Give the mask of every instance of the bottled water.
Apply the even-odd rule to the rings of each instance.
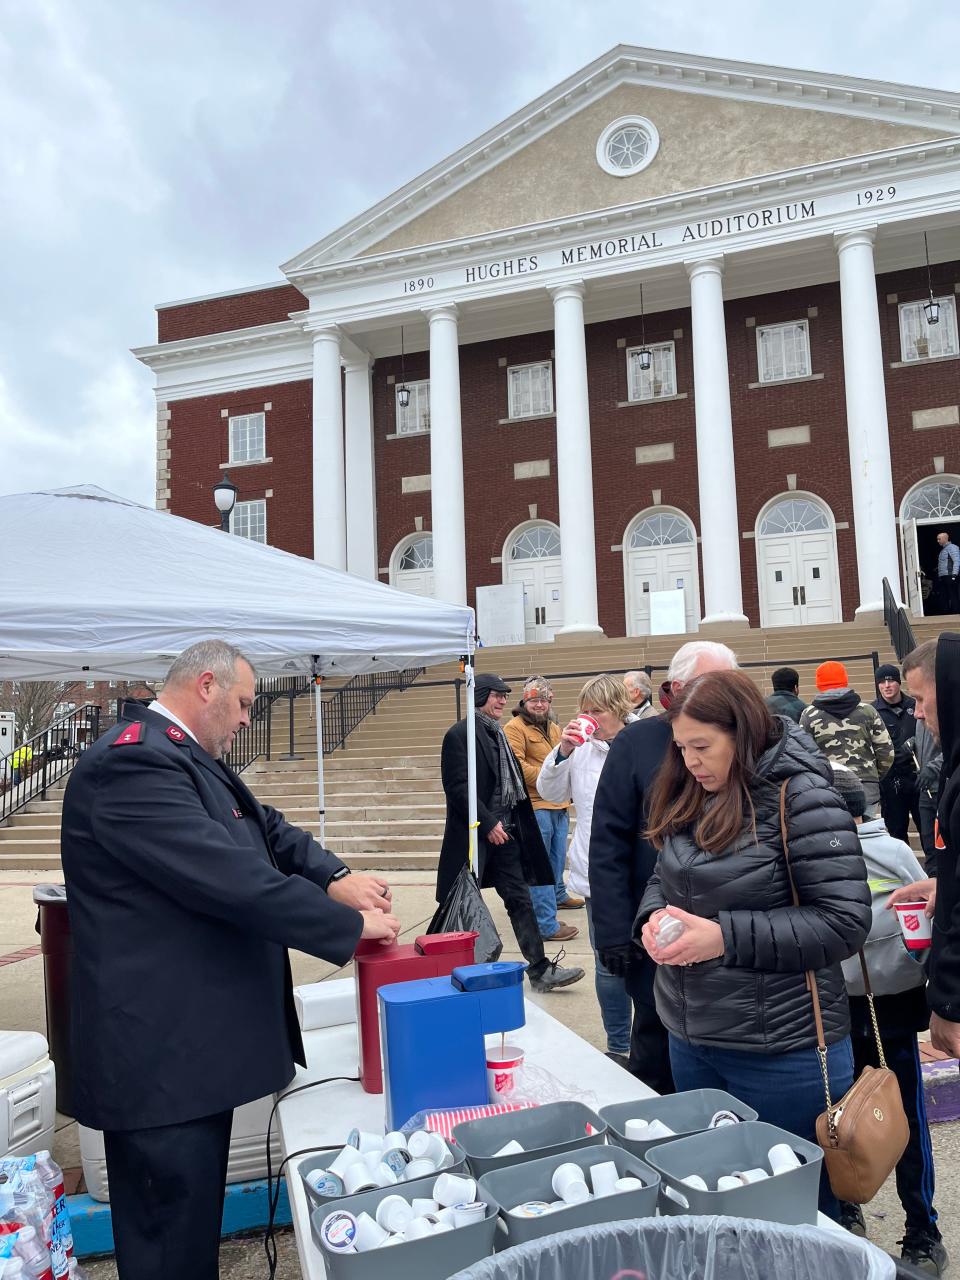
[[[55,1280],[48,1249],[33,1227],[26,1226],[19,1232],[15,1246],[15,1255],[23,1261],[26,1274],[32,1280]]]
[[[46,1233],[47,1239],[59,1241],[62,1251],[68,1259],[73,1255],[74,1247],[68,1208],[66,1201],[62,1171],[52,1158],[50,1152],[45,1150],[37,1153],[37,1170],[46,1191],[51,1200],[48,1216],[49,1229]],[[55,1265],[55,1276],[67,1276],[68,1271],[65,1265],[60,1273]]]

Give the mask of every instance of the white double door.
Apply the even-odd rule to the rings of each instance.
[[[562,583],[561,558],[557,557],[515,560],[510,563],[507,570],[507,581],[511,583],[522,583],[524,592],[525,643],[547,642],[552,641],[555,633],[562,625]]]
[[[425,568],[421,569],[400,570],[396,573],[394,586],[398,589],[411,594],[432,598],[434,594],[434,572],[432,568]]]
[[[758,558],[761,625],[765,627],[833,623],[842,621],[836,546],[832,531],[758,538]]]
[[[651,630],[651,594],[655,592],[682,589],[684,593],[685,633],[698,631],[700,614],[699,581],[696,544],[692,542],[631,549],[627,554],[628,635],[649,635]]]

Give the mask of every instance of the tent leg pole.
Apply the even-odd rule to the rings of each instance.
[[[468,656],[464,670],[465,682],[467,738],[468,800],[468,853],[469,865],[476,875],[479,871],[477,858],[478,840],[477,772],[476,763],[476,710],[474,700],[475,675],[472,656]]]
[[[318,796],[319,827],[320,825],[319,842],[323,845],[325,837],[325,802],[322,709],[321,686],[318,682],[314,684],[317,751]]]

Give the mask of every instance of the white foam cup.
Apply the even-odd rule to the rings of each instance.
[[[703,1178],[698,1175],[689,1175],[681,1180],[684,1184],[692,1188],[705,1191],[709,1190],[707,1184]]]
[[[617,1179],[614,1188],[614,1193],[622,1193],[640,1190],[644,1187],[641,1180],[633,1176],[628,1175]]]
[[[392,1233],[402,1232],[415,1215],[412,1206],[401,1195],[388,1195],[381,1200],[376,1209],[376,1220],[381,1227]]]
[[[457,1226],[455,1208],[451,1207],[442,1207],[437,1214],[438,1221],[451,1227]]]
[[[401,1233],[390,1234],[381,1247],[392,1246],[405,1243],[405,1236]]]
[[[365,1212],[361,1212],[356,1218],[356,1233],[354,1241],[354,1245],[358,1253],[366,1252],[379,1247],[385,1242],[388,1236],[388,1231],[378,1224],[375,1219]]]
[[[406,1167],[405,1176],[405,1180],[410,1181],[428,1176],[437,1171],[434,1162],[425,1158],[412,1160]]]
[[[770,1176],[765,1169],[757,1167],[743,1171],[738,1171],[735,1176],[739,1178],[742,1183],[746,1185],[766,1179]]]
[[[375,1176],[382,1162],[382,1153],[378,1150],[362,1153],[363,1162],[371,1174]]]
[[[363,1155],[372,1152],[379,1152],[382,1148],[383,1140],[379,1134],[354,1129],[348,1139],[348,1144],[355,1146]]]
[[[347,1168],[351,1165],[362,1161],[362,1156],[355,1146],[347,1145],[339,1153],[328,1165],[328,1171],[342,1178]]]
[[[639,1118],[635,1118],[626,1120],[624,1128],[625,1138],[633,1140],[642,1140],[648,1137],[648,1133],[649,1125],[647,1120]]]
[[[454,1230],[454,1226],[450,1223],[442,1220],[432,1225],[432,1234],[436,1235]]]
[[[768,1159],[774,1175],[782,1174],[800,1167],[801,1162],[789,1144],[781,1143],[773,1146],[768,1153]]]
[[[587,1187],[584,1172],[580,1166],[571,1162],[561,1163],[554,1171],[551,1179],[553,1191],[567,1203],[580,1203],[589,1198],[589,1191]]]
[[[370,1190],[378,1189],[378,1185],[366,1165],[362,1161],[348,1167],[344,1174],[344,1185],[347,1196]]]
[[[486,1202],[477,1201],[470,1204],[459,1204],[453,1207],[453,1212],[455,1216],[455,1226],[460,1227],[467,1226],[482,1220],[486,1213]]]
[[[675,1132],[657,1118],[649,1123],[645,1132],[642,1136],[645,1139],[663,1138],[675,1136]]]
[[[397,1176],[396,1172],[385,1163],[381,1162],[377,1167],[372,1176],[375,1177],[380,1187],[384,1187],[396,1185],[401,1179]]]
[[[894,909],[905,945],[911,950],[920,950],[930,948],[932,940],[932,921],[926,914],[926,903],[922,901],[897,904]]]
[[[673,1200],[684,1208],[689,1210],[689,1202],[686,1197],[670,1185],[664,1185],[663,1190],[665,1195]]]
[[[604,1161],[590,1167],[589,1173],[593,1192],[596,1196],[606,1196],[614,1193],[617,1182],[620,1176],[614,1161]]]
[[[436,1214],[441,1206],[432,1198],[416,1197],[410,1202],[414,1217],[423,1217],[429,1215]]]
[[[744,1185],[740,1177],[732,1175],[724,1175],[719,1178],[717,1185],[717,1191],[727,1191],[740,1188]]]
[[[425,1217],[415,1217],[409,1221],[404,1229],[404,1238],[408,1241],[422,1239],[432,1234],[434,1229],[435,1224]]]
[[[410,1135],[407,1143],[407,1147],[413,1160],[426,1159],[431,1161],[435,1169],[447,1149],[445,1144],[439,1134],[421,1130]]]
[[[394,1149],[407,1150],[407,1140],[405,1135],[399,1131],[390,1131],[384,1137],[382,1141],[382,1149],[385,1151]]]
[[[524,1149],[517,1140],[511,1140],[493,1154],[497,1157],[523,1153]]]
[[[524,1063],[524,1051],[516,1045],[489,1047],[486,1052],[486,1059],[489,1101],[496,1103],[507,1099],[515,1091],[517,1083],[517,1075]]]
[[[433,1187],[433,1197],[441,1206],[448,1207],[460,1204],[473,1202],[476,1198],[477,1186],[476,1181],[472,1178],[449,1173],[443,1173],[437,1179]]]

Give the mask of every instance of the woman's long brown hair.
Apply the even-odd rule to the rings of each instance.
[[[708,673],[686,686],[671,705],[667,716],[671,724],[682,714],[731,736],[736,746],[726,786],[712,798],[687,769],[678,747],[671,745],[652,788],[646,835],[660,849],[668,836],[691,827],[698,846],[711,854],[725,851],[742,835],[749,813],[751,826],[755,817],[749,789],[759,758],[779,737],[779,728],[752,679],[739,670]]]

